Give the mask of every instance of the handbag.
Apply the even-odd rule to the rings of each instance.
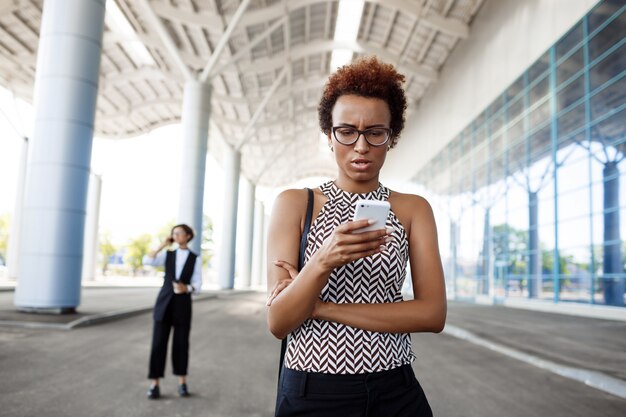
[[[298,265],[298,271],[300,271],[304,265],[304,259],[307,242],[307,238],[311,224],[313,208],[313,193],[312,189],[306,188],[307,192],[307,208],[304,226],[300,242]],[[282,372],[289,335],[286,338],[282,339],[278,374],[278,383],[280,388],[280,379]]]

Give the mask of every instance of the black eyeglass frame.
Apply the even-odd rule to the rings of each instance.
[[[384,127],[375,127],[363,130],[360,130],[350,126],[334,126],[330,129],[335,140],[339,143],[343,145],[348,146],[355,144],[359,139],[362,134],[368,144],[372,146],[377,147],[383,146],[388,143],[394,131],[390,128]],[[378,144],[374,144],[370,142],[367,138],[366,133],[372,130],[383,130],[387,131],[387,136],[386,140],[382,143]],[[357,133],[357,137],[351,142],[347,143],[340,141],[337,137],[336,130],[341,129],[354,129]]]

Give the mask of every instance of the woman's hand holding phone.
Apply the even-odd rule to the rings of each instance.
[[[345,265],[355,260],[376,254],[387,249],[386,244],[392,241],[391,231],[384,228],[371,231],[359,231],[376,223],[371,219],[362,219],[345,223],[337,227],[332,233],[324,242],[322,246],[314,256],[315,256],[324,270],[330,271],[335,268]]]
[[[369,256],[387,250],[386,245],[393,240],[391,234],[393,230],[384,226],[389,212],[389,203],[385,201],[360,200],[356,202],[354,220],[338,226],[324,242],[322,246],[316,253],[314,257],[325,270],[329,271],[358,259]],[[288,271],[290,278],[277,283],[270,293],[267,302],[268,307],[276,297],[295,280],[299,272],[296,267],[282,260],[276,260],[273,264]]]

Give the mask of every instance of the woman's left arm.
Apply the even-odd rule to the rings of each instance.
[[[313,312],[313,318],[336,322],[369,331],[395,333],[428,332],[441,332],[445,324],[447,309],[444,278],[438,246],[437,233],[433,214],[430,204],[423,198],[412,195],[403,195],[397,202],[397,214],[408,209],[409,216],[404,218],[410,218],[410,227],[407,231],[409,242],[409,253],[414,295],[414,299],[395,303],[369,304],[342,304],[318,302]]]
[[[202,260],[201,255],[198,255],[195,261],[193,273],[190,281],[191,291],[188,287],[188,292],[193,293],[199,293],[202,288]]]

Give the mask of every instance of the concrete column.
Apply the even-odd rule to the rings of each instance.
[[[21,148],[17,184],[16,196],[12,218],[7,257],[7,262],[8,278],[11,280],[16,280],[18,276],[19,266],[19,245],[21,229],[21,223],[23,207],[24,191],[26,180],[28,157],[28,138],[24,137]]]
[[[612,161],[606,163],[603,172],[604,195],[603,200],[604,217],[603,244],[604,248],[603,255],[603,272],[602,287],[605,304],[616,306],[624,306],[624,289],[623,266],[622,243],[620,231],[619,189],[620,181],[620,174],[617,162]]]
[[[243,179],[242,202],[242,227],[243,235],[242,250],[240,259],[242,283],[243,287],[250,288],[252,281],[252,262],[254,230],[255,193],[256,189],[254,184],[249,180]]]
[[[252,272],[253,282],[254,285],[261,286],[266,283],[266,272],[263,268],[263,262],[265,255],[265,219],[264,204],[257,200],[255,204],[254,220],[253,257],[253,268]]]
[[[450,252],[451,256],[450,263],[450,278],[452,282],[452,292],[451,297],[456,300],[457,296],[458,262],[459,229],[459,225],[456,221],[450,220]]]
[[[486,254],[485,258],[486,262],[485,265],[487,278],[487,293],[491,301],[494,302],[495,298],[496,289],[495,285],[494,266],[493,239],[493,230],[491,226],[490,219],[490,208],[487,208],[485,214],[485,224]]]
[[[478,293],[484,295],[490,295],[491,291],[493,274],[491,264],[491,237],[490,214],[490,208],[486,208],[484,216],[483,245],[482,250],[481,273],[479,289]]]
[[[28,177],[25,192],[19,262],[19,279],[15,296],[15,305],[20,309],[39,309],[61,312],[74,310],[80,303],[81,280],[86,201],[89,177],[105,10],[105,0],[45,0],[43,7],[34,95],[35,99],[35,114],[34,133],[28,167]]]
[[[541,294],[542,286],[542,273],[541,250],[539,245],[538,222],[538,196],[537,192],[529,192],[529,201],[528,205],[529,209],[529,238],[528,245],[529,259],[528,282],[527,286],[529,298],[536,298]]]
[[[224,179],[225,188],[223,217],[222,228],[222,238],[220,254],[220,263],[218,281],[220,288],[225,289],[233,289],[235,278],[235,263],[237,220],[238,196],[241,156],[240,152],[227,145],[225,148],[224,163],[225,178]]]
[[[82,276],[83,280],[95,280],[97,261],[98,243],[99,213],[101,197],[101,190],[102,180],[99,175],[92,174],[90,177],[88,193],[87,213],[85,230],[84,255],[83,259]]]
[[[211,88],[200,81],[190,81],[185,84],[182,115],[183,135],[182,170],[180,188],[178,222],[187,224],[194,229],[196,236],[190,243],[190,249],[200,255],[201,251],[204,190],[210,109]]]

